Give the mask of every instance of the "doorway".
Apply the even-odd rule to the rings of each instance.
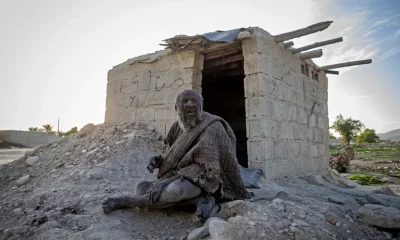
[[[239,164],[244,167],[248,167],[247,141],[246,130],[245,100],[244,89],[244,81],[243,54],[240,44],[231,44],[222,49],[215,50],[211,52],[204,53],[204,62],[202,82],[202,95],[204,99],[204,110],[210,113],[221,117],[228,122],[234,132],[237,139],[237,147],[236,151]]]

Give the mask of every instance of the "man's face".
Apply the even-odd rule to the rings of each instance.
[[[197,122],[198,123],[202,116],[202,100],[200,95],[195,92],[191,90],[186,90],[182,92],[178,98],[177,106],[177,110],[181,126],[182,124],[185,130],[187,130],[192,128],[196,126]]]

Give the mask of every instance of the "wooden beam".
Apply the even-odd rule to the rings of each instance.
[[[323,71],[327,74],[339,75],[339,71],[325,70]]]
[[[283,48],[286,49],[290,47],[294,46],[294,42],[292,41],[288,41],[290,42],[286,42],[282,43]]]
[[[314,33],[320,31],[324,30],[330,26],[330,24],[334,21],[325,21],[327,22],[322,22],[308,26],[308,27],[289,32],[277,35],[274,36],[275,43],[276,42],[282,42],[291,39],[296,38]]]
[[[234,62],[227,64],[211,68],[205,69],[204,68],[203,73],[208,74],[206,73],[221,71],[237,68],[243,68],[244,62],[242,61],[238,61]]]
[[[313,44],[298,48],[297,49],[293,49],[292,51],[294,54],[297,53],[304,51],[305,51],[322,46],[323,46],[336,43],[338,42],[342,42],[343,40],[343,38],[341,37],[339,38],[337,38],[325,41],[319,42],[317,42]]]
[[[319,70],[323,70],[334,69],[339,68],[352,66],[359,65],[368,64],[372,63],[372,60],[370,59],[366,60],[354,61],[342,63],[330,65],[320,67]]]
[[[215,67],[219,66],[233,62],[243,60],[244,58],[242,54],[241,53],[239,54],[233,55],[219,58],[214,60],[206,61],[204,63],[204,68],[202,69],[206,69]]]
[[[319,50],[307,51],[309,52],[300,53],[300,55],[299,55],[302,60],[314,58],[318,58],[322,56],[323,54],[322,49],[317,49]]]
[[[208,60],[217,58],[222,56],[231,55],[242,51],[241,47],[237,46],[233,46],[229,48],[226,48],[219,50],[204,54],[204,60]]]
[[[243,68],[233,68],[235,69],[230,69],[222,71],[212,71],[206,72],[202,75],[205,77],[213,77],[217,78],[233,76],[237,76],[244,75],[244,71]]]

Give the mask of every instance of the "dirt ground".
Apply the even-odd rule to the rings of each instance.
[[[117,125],[98,125],[92,133],[84,137],[74,135],[48,145],[37,148],[17,160],[0,166],[0,240],[34,239],[77,239],[101,240],[150,239],[177,240],[186,239],[192,230],[203,225],[195,218],[194,209],[168,209],[162,210],[132,209],[118,210],[107,215],[102,212],[101,201],[108,196],[135,193],[135,188],[140,181],[156,179],[154,175],[145,170],[149,157],[161,153],[162,139],[151,127],[125,123]],[[398,233],[385,231],[368,225],[364,220],[357,217],[357,211],[367,203],[378,203],[400,210],[400,197],[373,193],[376,187],[360,186],[328,171],[317,175],[288,178],[272,181],[260,180],[260,189],[251,189],[255,196],[251,199],[245,201],[241,200],[223,204],[218,215],[226,221],[217,229],[219,233],[229,234],[228,238],[207,237],[204,239],[230,239],[234,240],[259,239],[399,239]],[[38,161],[30,165],[26,162],[28,157],[39,157]],[[19,184],[22,177],[28,180]]]
[[[355,153],[354,160],[350,161],[350,167],[347,173],[342,174],[343,177],[349,177],[355,174],[365,174],[373,176],[385,182],[380,184],[374,184],[375,187],[389,187],[398,194],[400,194],[400,143],[379,143],[375,144],[369,144],[352,146]],[[331,152],[337,151],[340,147],[331,147]]]

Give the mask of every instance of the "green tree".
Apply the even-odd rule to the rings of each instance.
[[[43,125],[42,126],[45,132],[52,132],[52,128],[54,127],[49,124],[45,124]]]
[[[78,132],[78,128],[76,127],[74,127],[69,130],[70,131],[65,132],[64,136],[67,136]]]
[[[344,119],[342,115],[340,113],[336,118],[335,122],[333,124],[330,128],[333,129],[341,135],[343,143],[347,144],[345,145],[350,145],[350,141],[359,134],[364,127],[364,125],[358,120],[354,120],[351,118]]]
[[[331,133],[329,133],[329,139],[338,139]]]
[[[28,127],[29,131],[39,131],[39,128],[37,127],[29,127],[29,129]]]
[[[56,133],[57,132],[53,131],[53,126],[52,126],[49,124],[45,124],[41,126],[43,127],[43,129],[41,129],[49,134],[57,135],[56,134]]]
[[[379,142],[379,136],[376,135],[376,131],[374,129],[370,129],[366,128],[358,137],[357,135],[356,142],[359,143],[372,143]]]

